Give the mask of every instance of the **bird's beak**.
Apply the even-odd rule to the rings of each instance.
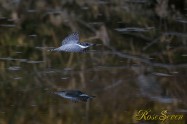
[[[98,44],[93,43],[92,46],[96,46]]]

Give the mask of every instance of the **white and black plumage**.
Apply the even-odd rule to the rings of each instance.
[[[78,90],[66,90],[62,91],[58,91],[53,93],[56,94],[62,97],[70,100],[74,102],[82,101],[87,102],[88,99],[91,99],[95,97],[96,96],[90,96]]]
[[[48,50],[51,51],[57,51],[72,52],[82,52],[91,46],[95,45],[94,44],[86,42],[79,42],[79,34],[76,32],[73,33],[69,35],[62,41],[62,45],[59,47],[54,49]]]

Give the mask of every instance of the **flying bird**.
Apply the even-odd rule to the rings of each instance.
[[[84,51],[91,46],[95,45],[92,43],[84,42],[80,42],[79,39],[79,34],[76,32],[73,33],[69,35],[62,41],[62,45],[60,47],[53,49],[48,50],[51,51],[57,51],[72,52],[82,52]]]
[[[58,91],[53,93],[56,94],[62,97],[70,100],[74,102],[78,102],[81,101],[86,102],[90,99],[94,98],[96,96],[90,96],[78,90],[66,90],[62,91]]]

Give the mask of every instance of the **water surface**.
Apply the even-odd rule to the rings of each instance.
[[[21,0],[17,0],[10,2],[0,0],[1,5],[0,22],[0,124],[7,124],[77,124],[108,124],[149,123],[162,123],[158,120],[154,121],[135,120],[133,115],[140,110],[151,110],[155,115],[166,109],[170,114],[181,114],[186,116],[187,102],[186,92],[187,59],[186,52],[187,38],[186,9],[174,3],[176,10],[171,9],[171,3],[167,6],[167,2],[157,3],[153,1],[141,0],[126,1],[122,0],[117,1],[113,0],[107,1],[100,0],[80,1],[69,1],[65,0],[61,1],[32,1],[26,2]],[[86,52],[82,53],[77,53],[49,52],[48,49],[54,48],[60,46],[63,39],[69,34],[76,31],[80,33],[80,40],[98,44]],[[69,89],[80,90],[91,95],[97,96],[96,98],[86,103],[74,103],[53,94],[51,92]],[[183,120],[177,121],[166,120],[167,123],[184,124],[186,123],[185,117]],[[185,1],[181,1],[185,5]]]

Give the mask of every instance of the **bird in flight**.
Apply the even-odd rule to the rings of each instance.
[[[84,42],[80,42],[79,39],[79,34],[76,32],[73,33],[69,35],[62,41],[62,45],[60,47],[53,49],[48,50],[51,51],[57,51],[72,52],[82,52],[84,51],[91,46],[95,45],[92,43]]]
[[[66,90],[62,91],[58,91],[53,93],[56,94],[62,97],[70,100],[74,102],[78,102],[81,101],[86,102],[90,99],[94,98],[96,96],[90,96],[78,90]]]

